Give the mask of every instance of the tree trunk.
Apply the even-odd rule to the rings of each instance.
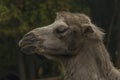
[[[19,59],[19,66],[20,70],[19,68],[20,72],[20,80],[26,80],[26,76],[25,69],[24,61],[23,54],[21,53],[18,54],[19,56],[18,55]]]

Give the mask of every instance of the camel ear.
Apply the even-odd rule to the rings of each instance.
[[[83,32],[84,34],[91,33],[95,32],[94,31],[90,24],[84,24],[83,26],[82,24]]]

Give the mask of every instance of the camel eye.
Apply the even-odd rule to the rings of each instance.
[[[66,32],[69,28],[64,26],[60,26],[56,28],[55,31],[57,34],[61,34]]]

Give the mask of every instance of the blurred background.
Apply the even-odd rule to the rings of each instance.
[[[53,22],[55,18],[56,14],[54,14],[58,11],[63,11],[78,12],[87,14],[91,19],[93,23],[102,28],[105,30],[106,36],[104,41],[107,48],[110,53],[111,59],[115,66],[119,68],[120,68],[120,0],[0,0],[0,80],[18,80],[22,78],[21,80],[33,80],[36,78],[45,78],[58,76],[62,74],[62,69],[61,65],[57,62],[51,61],[48,60],[35,55],[30,56],[22,55],[20,53],[18,45],[18,41],[21,39],[24,34],[31,30],[35,28],[44,26],[49,24]]]

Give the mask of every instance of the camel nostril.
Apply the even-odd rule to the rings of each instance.
[[[23,38],[19,41],[19,46],[22,47],[25,45],[34,43],[34,42],[38,40],[34,34],[32,33],[29,33],[25,34]]]

